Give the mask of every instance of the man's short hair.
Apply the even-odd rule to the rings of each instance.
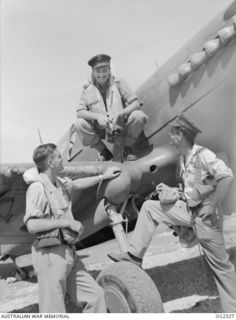
[[[179,134],[181,132],[185,139],[192,145],[193,145],[195,140],[196,136],[193,132],[187,129],[186,127],[182,126],[172,126],[171,128],[171,132],[175,134]]]
[[[179,128],[179,131],[177,132],[181,131],[183,135],[189,143],[193,145],[194,143],[194,141],[197,135],[198,134],[202,132],[197,126],[186,117],[183,113],[179,113],[176,119],[172,124],[172,127],[177,128]]]
[[[33,155],[33,160],[39,172],[42,172],[46,170],[48,166],[47,161],[49,157],[57,148],[58,147],[54,144],[52,143],[49,143],[40,145],[34,150]]]

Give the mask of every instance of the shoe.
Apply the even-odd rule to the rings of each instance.
[[[126,160],[129,161],[133,161],[137,160],[137,156],[135,155],[130,147],[125,147],[124,153],[125,155]]]
[[[128,252],[123,253],[119,254],[111,253],[107,254],[110,259],[116,262],[125,261],[130,262],[140,267],[141,267],[142,263],[142,259],[134,256]]]
[[[108,150],[110,149],[104,148],[100,154],[99,155],[99,160],[102,161],[108,161],[112,159],[113,159],[113,154]]]

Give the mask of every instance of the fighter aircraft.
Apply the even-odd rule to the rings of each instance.
[[[200,127],[203,133],[199,135],[197,142],[210,148],[226,161],[231,168],[236,172],[236,153],[235,143],[236,131],[235,98],[236,72],[236,0],[231,5],[221,12],[168,61],[153,74],[137,91],[140,100],[143,104],[142,108],[149,118],[143,134],[136,144],[135,149],[138,158],[135,162],[118,161],[114,164],[121,168],[122,172],[118,178],[87,190],[73,196],[73,212],[75,219],[79,219],[85,227],[85,231],[80,243],[85,245],[87,240],[99,235],[105,241],[106,237],[103,228],[110,225],[113,230],[121,251],[126,251],[127,243],[123,226],[125,221],[133,221],[137,216],[137,212],[145,198],[149,196],[159,182],[164,182],[169,185],[175,185],[177,157],[176,151],[169,145],[168,136],[168,127],[181,111]],[[0,256],[9,255],[15,257],[29,252],[33,237],[24,231],[22,219],[25,208],[25,194],[27,187],[22,178],[22,173],[33,164],[3,165],[0,172]],[[111,312],[159,312],[163,310],[160,296],[152,282],[142,270],[132,266],[127,267],[127,263],[117,263],[102,271],[98,280],[105,290],[108,307]],[[97,154],[88,147],[83,147],[75,133],[73,125],[59,141],[58,146],[65,162],[64,174],[74,179],[81,177],[85,174],[87,166],[93,166],[95,175],[101,173],[115,162],[100,162],[96,161]],[[231,214],[236,208],[235,196],[236,183],[234,183],[222,206],[224,214]],[[149,281],[147,286],[151,292],[146,298],[144,292],[140,303],[136,298],[136,292],[142,290],[144,281]],[[137,276],[130,285],[131,274]]]

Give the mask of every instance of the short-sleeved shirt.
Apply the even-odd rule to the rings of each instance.
[[[108,84],[107,89],[107,96],[109,96],[109,90],[111,90],[112,86],[115,84],[119,92],[124,107],[130,104],[134,101],[138,99],[137,95],[132,91],[128,85],[123,79],[119,78],[120,79],[116,79],[113,77],[111,77]],[[88,101],[87,95],[86,91],[90,89],[91,86],[95,86],[99,91],[104,101],[104,94],[102,94],[100,90],[98,85],[95,84],[97,83],[92,82],[87,85],[85,85],[81,95],[79,105],[76,110],[78,112],[82,110],[91,111],[91,109],[89,106],[90,104],[98,102],[97,100],[96,102],[96,97],[94,98],[94,102]]]
[[[56,180],[56,185],[53,185],[47,175],[43,173],[39,173],[40,180],[31,183],[27,191],[26,196],[26,210],[24,218],[25,225],[30,218],[45,218],[52,219],[52,205],[55,210],[59,216],[63,214],[69,218],[73,218],[71,210],[71,200],[69,194],[70,190],[68,190],[63,186],[66,180],[61,178]],[[50,204],[49,201],[49,196],[50,198]]]
[[[204,147],[194,144],[189,158],[186,164],[184,163],[184,159],[181,154],[180,161],[180,172],[182,179],[184,183],[184,192],[186,199],[190,200],[193,189],[196,183],[196,170],[200,177],[198,177],[201,181],[201,183],[204,183],[205,179],[210,176],[214,178],[216,182],[224,178],[229,177],[233,177],[232,170],[226,166],[225,162],[220,159],[216,157],[215,153]]]

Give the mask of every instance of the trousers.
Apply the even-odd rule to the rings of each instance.
[[[104,294],[103,290],[92,277],[85,271],[82,263],[73,250],[67,245],[61,244],[63,245],[54,246],[40,249],[33,245],[32,250],[32,260],[34,269],[38,279],[39,301],[39,312],[44,313],[66,313],[65,302],[65,294],[68,293],[76,305],[83,308],[83,313],[106,313],[106,307]]]
[[[79,136],[81,141],[84,146],[93,146],[97,144],[101,139],[101,130],[99,130],[98,125],[91,121],[86,120],[78,117],[74,124],[75,130]],[[131,147],[135,142],[144,128],[145,122],[146,124],[147,116],[140,110],[134,110],[129,116],[125,125],[126,129],[126,135],[124,141],[124,145]]]
[[[223,312],[236,312],[236,275],[234,266],[230,261],[225,248],[224,240],[222,231],[218,224],[211,221],[202,219],[197,217],[194,219],[187,209],[185,201],[179,200],[174,204],[168,205],[161,205],[159,201],[152,200],[148,200],[144,202],[138,217],[138,218],[130,243],[128,251],[136,257],[143,258],[145,252],[149,245],[156,227],[157,227],[160,222],[170,225],[176,225],[192,227],[194,223],[194,228],[198,240],[202,248],[206,261],[213,272],[220,298]]]

